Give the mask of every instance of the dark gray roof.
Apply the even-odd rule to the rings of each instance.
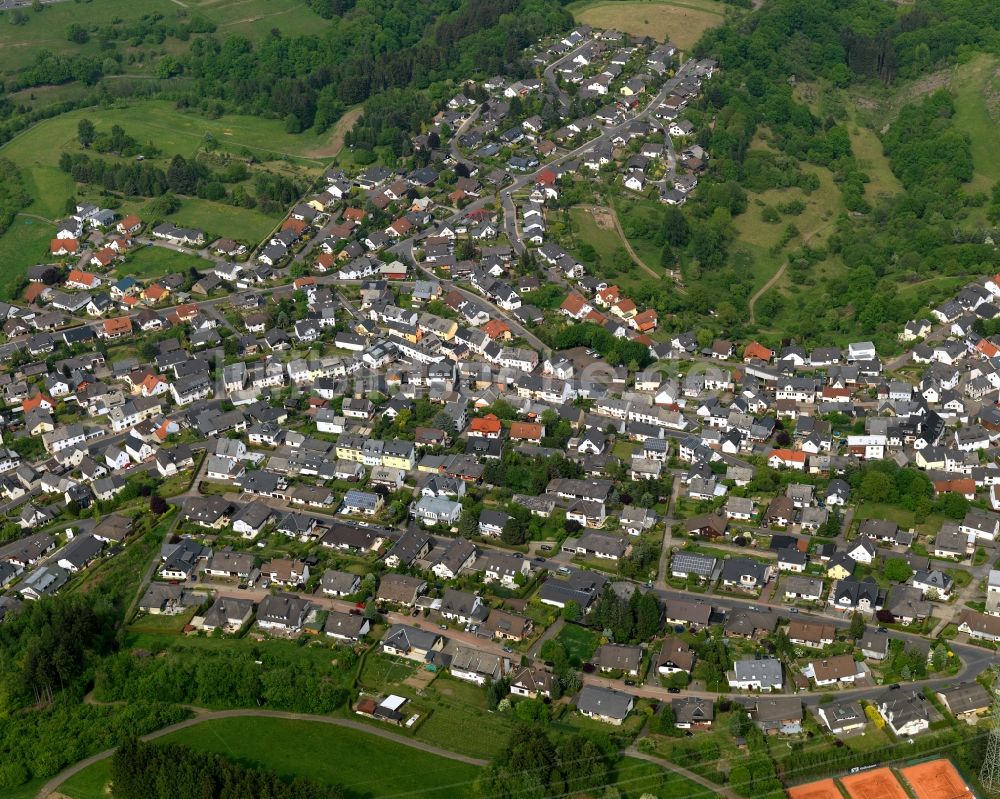
[[[401,651],[408,651],[412,649],[416,649],[428,651],[432,649],[440,637],[437,633],[403,624],[396,624],[389,629],[383,639],[383,645],[387,645]]]
[[[71,563],[75,568],[79,569],[85,566],[99,554],[103,547],[103,543],[92,535],[88,534],[75,537],[69,542],[59,554],[59,560]]]
[[[577,697],[576,703],[578,708],[581,712],[617,719],[625,719],[634,700],[630,694],[594,685],[585,685]]]

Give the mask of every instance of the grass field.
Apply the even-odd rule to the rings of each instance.
[[[326,134],[326,141],[319,145],[308,154],[318,158],[331,158],[338,155],[343,148],[346,135],[362,115],[364,110],[362,104],[347,110],[344,114]]]
[[[651,278],[630,259],[606,209],[597,209],[596,214],[590,206],[579,206],[571,209],[570,214],[575,242],[577,243],[576,254],[579,255],[578,244],[586,244],[594,248],[601,265],[587,264],[593,267],[596,274],[619,286],[627,292],[649,282]],[[621,270],[613,265],[617,263],[622,265]]]
[[[162,740],[225,755],[247,765],[273,770],[287,777],[300,775],[320,782],[344,785],[348,799],[393,796],[470,798],[478,768],[414,750],[358,732],[315,723],[267,719],[230,719],[209,722],[166,736]],[[625,757],[617,765],[611,777],[622,796],[632,799],[649,793],[660,799],[684,799],[705,794],[703,789],[681,776],[664,770],[657,765],[635,758]],[[66,782],[60,792],[71,799],[107,799],[106,786],[110,776],[110,761],[103,761],[87,768]],[[27,799],[35,793],[26,791],[12,799]]]
[[[29,217],[19,215],[4,235],[0,237],[0,262],[3,266],[0,275],[0,298],[10,300],[28,266],[44,261],[47,256],[50,241],[56,232],[54,226]]]
[[[903,105],[918,103],[936,90],[945,89],[952,93],[956,111],[954,119],[956,126],[970,136],[975,173],[968,189],[988,192],[1000,177],[1000,158],[995,147],[997,126],[1000,122],[1000,58],[994,55],[978,54],[963,63],[936,71],[911,81],[898,83],[889,88],[871,84],[853,88],[848,98],[853,116],[874,133],[894,121]],[[865,146],[862,141],[860,149],[852,131],[852,143],[859,158],[865,159]],[[869,170],[875,183],[878,170]]]
[[[60,794],[75,799],[105,799],[109,795],[107,789],[111,774],[111,760],[102,760],[84,769],[66,781],[60,789]]]
[[[738,245],[746,248],[754,257],[753,287],[755,291],[764,286],[787,259],[785,251],[774,253],[770,249],[779,242],[787,225],[794,224],[801,234],[791,241],[787,247],[799,246],[805,239],[815,245],[822,245],[827,234],[833,230],[840,203],[840,193],[829,170],[804,165],[803,168],[812,171],[820,180],[820,189],[808,194],[797,188],[773,189],[762,192],[748,192],[747,210],[733,220]],[[779,223],[763,222],[762,213],[766,206],[775,207],[796,200],[801,201],[806,207],[800,215],[782,214]],[[831,271],[836,265],[818,264],[813,270],[816,278]],[[770,290],[781,290],[788,282],[785,276]]]
[[[881,142],[875,132],[868,128],[857,125],[849,129],[853,153],[862,169],[869,176],[870,181],[865,187],[866,197],[870,202],[882,195],[893,195],[903,188],[891,170],[888,161],[883,152]]]
[[[956,68],[951,83],[951,89],[955,96],[955,124],[971,136],[973,161],[975,173],[970,189],[988,192],[1000,178],[1000,155],[996,149],[998,120],[991,115],[988,98],[995,102],[1000,88],[1000,69],[996,56],[980,55],[971,61]]]
[[[44,778],[40,778],[15,788],[0,791],[0,799],[35,799],[40,789],[46,780]]]
[[[903,283],[899,284],[897,295],[900,300],[910,300],[915,297],[923,301],[923,305],[929,308],[946,297],[951,297],[962,286],[969,281],[966,276],[950,276],[944,275],[932,277],[912,283]]]
[[[171,216],[171,220],[180,225],[190,225],[205,230],[209,235],[210,239],[215,236],[226,237],[245,242],[252,246],[258,243],[271,233],[282,219],[282,214],[268,215],[254,209],[246,209],[212,201],[192,198],[184,200],[180,209]]]
[[[707,29],[720,25],[723,21],[726,8],[725,4],[711,0],[580,0],[566,7],[577,21],[601,28],[612,28],[638,36],[649,36],[659,41],[672,41],[682,50],[689,50]]]
[[[634,798],[649,793],[660,799],[687,799],[697,797],[706,797],[708,793],[706,789],[679,775],[665,770],[655,764],[632,757],[624,757],[618,765],[613,776],[615,786],[623,795]]]
[[[839,191],[829,170],[804,165],[803,169],[816,174],[820,182],[820,188],[808,194],[797,188],[773,189],[762,192],[748,192],[748,204],[745,212],[733,220],[738,240],[756,247],[769,248],[779,241],[787,223],[793,223],[804,237],[811,236],[822,240],[825,228],[832,228],[840,203]],[[780,222],[775,223],[763,222],[761,215],[764,206],[776,207],[796,200],[801,201],[806,209],[799,215],[782,214]]]
[[[237,718],[211,721],[166,736],[160,740],[224,755],[245,765],[274,771],[286,778],[301,776],[323,783],[344,785],[348,799],[406,794],[413,799],[463,798],[472,796],[472,784],[479,772],[476,767],[420,751],[358,731],[312,722],[257,718]],[[67,781],[60,791],[72,799],[103,799],[110,772],[110,761],[105,761],[89,767]]]
[[[27,188],[35,200],[25,211],[53,221],[65,213],[67,199],[75,195],[100,203],[100,196],[82,186],[78,191],[71,177],[57,168],[61,151],[78,152],[77,123],[84,117],[91,118],[99,131],[107,131],[114,125],[122,125],[127,134],[142,142],[152,141],[163,153],[154,163],[165,170],[173,155],[193,156],[204,146],[207,135],[217,140],[219,149],[238,154],[246,150],[261,160],[270,160],[272,167],[294,175],[304,184],[311,183],[323,162],[304,155],[318,144],[315,136],[296,137],[285,133],[281,122],[234,114],[211,120],[179,112],[168,102],[146,101],[123,107],[75,111],[40,123],[0,148],[0,156],[8,158],[20,166]],[[194,198],[184,200],[181,208],[172,218],[177,224],[194,226],[220,236],[229,237],[255,245],[274,229],[282,216]],[[0,238],[0,252],[8,274],[21,274],[24,267],[45,259],[49,234],[41,235],[37,226],[32,230],[18,228],[18,236],[10,233]],[[127,201],[122,211],[142,210],[143,200]]]
[[[58,159],[62,151],[78,152],[77,131],[79,119],[91,118],[98,131],[108,131],[114,125],[121,125],[129,135],[141,142],[153,142],[163,153],[154,162],[164,170],[174,155],[192,157],[204,146],[207,135],[216,139],[219,149],[238,154],[245,150],[262,160],[292,158],[292,170],[306,183],[313,177],[323,163],[302,155],[316,144],[315,136],[297,137],[284,133],[281,122],[246,116],[231,115],[211,120],[179,112],[167,101],[145,101],[123,107],[75,111],[42,122],[0,147],[0,156],[9,158],[20,166],[28,188],[36,200],[26,211],[51,219],[64,214],[66,200],[74,194],[74,184],[70,176],[58,169]],[[179,214],[192,216],[196,213],[207,215],[209,220],[200,224],[209,227],[215,223],[238,229],[218,232],[241,239],[240,228],[252,238],[268,233],[275,221],[255,211],[192,199]],[[182,223],[197,224],[197,219],[178,219]]]
[[[32,63],[38,53],[43,50],[75,55],[106,55],[95,35],[85,45],[68,42],[66,31],[70,23],[78,23],[91,30],[117,21],[131,23],[150,13],[160,14],[166,21],[173,21],[181,14],[200,14],[216,23],[218,36],[236,34],[258,39],[266,37],[274,27],[289,36],[316,33],[331,24],[311,11],[303,0],[187,0],[183,4],[167,0],[88,0],[85,7],[79,3],[63,2],[45,6],[39,13],[24,8],[25,22],[17,26],[7,23],[6,14],[0,15],[0,47],[4,54],[2,70],[15,71]],[[126,54],[158,54],[178,43],[168,38],[163,44],[142,43],[136,46],[130,41],[118,41],[113,45]],[[129,64],[129,74],[144,73],[141,63]],[[155,58],[142,59],[146,64],[155,63]]]
[[[246,150],[262,161],[290,158],[307,169],[315,170],[324,165],[322,161],[309,157],[308,153],[317,146],[318,138],[311,134],[296,135],[285,133],[283,121],[244,115],[229,114],[213,119],[178,110],[169,101],[145,100],[109,108],[76,110],[39,123],[2,147],[2,153],[20,163],[27,162],[56,166],[61,150],[79,150],[76,140],[78,121],[83,118],[91,118],[98,132],[109,131],[114,124],[123,127],[128,135],[143,143],[152,141],[162,152],[161,160],[165,162],[177,154],[190,158],[204,146],[207,137],[215,138],[218,149],[239,154]]]
[[[175,272],[186,273],[191,266],[203,271],[211,263],[197,256],[177,252],[163,247],[147,246],[132,253],[126,262],[118,265],[115,271],[121,275],[130,275],[143,278],[152,278]]]
[[[311,11],[306,3],[301,0],[195,0],[188,5],[214,21],[219,27],[218,33],[225,35],[238,34],[257,39],[270,35],[271,30],[276,28],[287,36],[317,34],[330,25],[329,21],[323,19]]]
[[[860,166],[871,180],[865,187],[866,197],[871,203],[880,196],[893,195],[902,190],[902,186],[891,170],[889,163],[883,152],[882,144],[875,130],[860,124],[856,110],[850,102],[844,104],[850,116],[850,124],[848,130],[851,140],[852,151]]]

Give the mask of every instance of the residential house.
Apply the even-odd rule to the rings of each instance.
[[[632,695],[608,688],[585,684],[576,698],[576,707],[581,714],[593,719],[620,726],[634,706],[634,699]]]

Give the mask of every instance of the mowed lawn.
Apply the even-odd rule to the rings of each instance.
[[[211,266],[210,262],[195,255],[178,252],[164,247],[152,246],[145,246],[129,255],[128,260],[116,266],[116,272],[120,275],[130,275],[142,278],[153,278],[172,273],[187,273],[191,267],[203,272],[207,267]]]
[[[689,50],[707,29],[718,26],[723,22],[726,7],[724,3],[713,0],[581,0],[566,6],[577,21],[597,27],[612,28],[638,36],[649,36],[661,42],[670,40],[682,50]]]
[[[263,718],[235,718],[209,721],[163,737],[157,741],[175,743],[223,755],[244,765],[273,771],[286,778],[303,777],[319,782],[344,786],[348,799],[404,795],[411,799],[464,799],[472,796],[472,785],[478,774],[478,768],[358,731],[316,722]],[[110,762],[106,761],[89,767],[66,782],[60,791],[71,799],[101,799],[107,796],[105,788],[110,776]]]
[[[254,247],[273,231],[283,218],[283,214],[267,215],[255,209],[246,209],[222,203],[193,198],[184,200],[180,209],[169,216],[172,222],[182,226],[192,226],[206,231],[210,237],[225,237],[244,242]]]

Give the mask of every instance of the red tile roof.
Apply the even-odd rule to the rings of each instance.
[[[771,360],[774,356],[774,352],[755,341],[752,341],[745,347],[743,355],[744,360],[759,359],[766,362]]]
[[[774,449],[769,454],[768,459],[776,457],[785,462],[798,463],[804,463],[806,459],[806,455],[804,452],[786,449]]]
[[[565,299],[560,307],[561,310],[575,317],[579,315],[587,304],[587,302],[583,296],[579,294],[571,292]]]
[[[106,334],[114,334],[126,332],[131,332],[132,328],[132,323],[130,317],[120,317],[118,318],[108,319],[103,322],[103,328]]]
[[[488,414],[485,416],[472,419],[469,426],[469,431],[487,434],[494,434],[499,433],[502,427],[500,420],[493,414]]]
[[[541,439],[543,431],[542,425],[534,423],[516,421],[512,423],[510,430],[510,437],[514,439],[536,441]]]

